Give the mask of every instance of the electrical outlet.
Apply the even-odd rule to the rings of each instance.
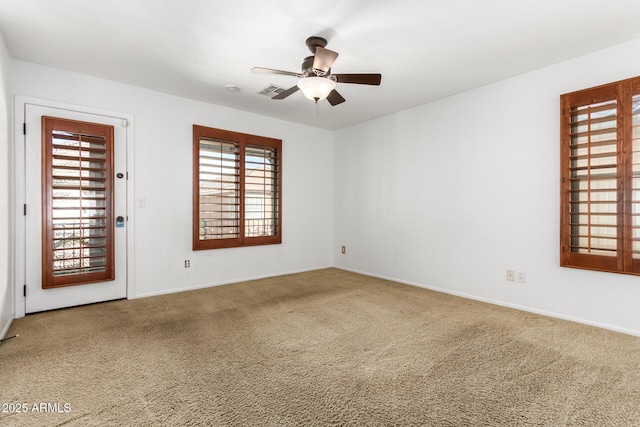
[[[516,281],[519,283],[526,283],[526,273],[524,272],[517,272],[516,275]]]
[[[506,270],[506,280],[509,281],[515,281],[515,271],[513,270]]]
[[[346,254],[346,247],[347,246],[343,245],[341,247],[341,252],[342,254]]]
[[[190,268],[190,260],[185,260],[184,263],[184,267],[186,268]]]

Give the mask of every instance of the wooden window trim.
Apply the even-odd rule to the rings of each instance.
[[[196,125],[193,125],[193,207],[192,234],[193,250],[201,250],[238,247],[263,245],[280,244],[282,239],[282,141],[277,139]],[[240,181],[239,188],[239,236],[232,238],[208,239],[201,239],[199,231],[200,217],[200,141],[204,138],[234,143],[238,145],[240,162],[239,177]],[[277,169],[276,178],[277,182],[276,211],[277,224],[275,234],[267,236],[251,237],[245,236],[245,151],[248,146],[271,148],[276,150],[277,156]]]
[[[113,225],[114,212],[113,189],[113,151],[114,131],[113,126],[42,116],[42,288],[44,289],[114,280],[115,276]],[[54,130],[65,131],[87,135],[99,135],[105,137],[105,195],[105,212],[106,216],[105,233],[105,271],[59,276],[54,275],[54,258],[53,219],[52,215],[53,207],[52,148]]]
[[[633,257],[632,201],[633,191],[632,185],[633,175],[632,165],[633,151],[633,124],[632,97],[640,93],[640,77],[637,77],[571,93],[560,95],[561,111],[560,136],[561,146],[560,161],[561,165],[560,176],[560,203],[561,207],[560,226],[560,266],[610,272],[640,275],[640,260]],[[571,108],[616,100],[616,188],[611,190],[616,192],[616,245],[615,256],[607,256],[588,253],[571,252],[570,192],[571,188],[571,150],[570,146],[571,140]],[[589,158],[596,158],[589,153]]]

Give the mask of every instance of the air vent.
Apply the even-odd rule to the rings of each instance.
[[[271,84],[260,92],[259,93],[260,95],[264,95],[271,98],[272,97],[277,95],[285,91],[287,89]]]

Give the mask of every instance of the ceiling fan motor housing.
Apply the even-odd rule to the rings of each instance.
[[[324,48],[327,44],[327,40],[321,37],[317,36],[312,36],[308,38],[307,37],[306,44],[307,46],[311,52],[311,53],[315,55],[316,49],[318,46]]]

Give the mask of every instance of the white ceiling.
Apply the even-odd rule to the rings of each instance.
[[[14,58],[82,73],[295,122],[330,129],[336,129],[408,108],[635,38],[640,36],[640,0],[322,0],[318,1],[274,0],[0,0],[0,28],[10,54]],[[297,83],[294,77],[250,73],[253,65],[298,72],[303,59],[310,54],[304,42],[311,34],[328,38],[328,48],[341,54],[331,70],[336,73],[382,73],[381,87],[338,83],[338,90],[348,101],[332,108],[325,100],[317,107],[299,92],[280,102],[257,94],[271,83],[287,88]],[[235,93],[225,90],[225,85],[237,85],[241,90]]]

